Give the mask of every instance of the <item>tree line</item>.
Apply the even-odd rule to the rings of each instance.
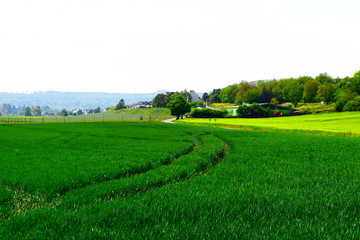
[[[295,108],[299,102],[313,103],[316,102],[324,102],[326,105],[332,102],[336,102],[336,111],[348,110],[356,110],[356,105],[360,111],[360,70],[351,77],[339,78],[334,78],[325,73],[320,74],[314,78],[309,76],[303,76],[296,78],[276,79],[268,81],[261,80],[251,83],[244,81],[238,84],[233,84],[221,89],[214,89],[210,94],[204,93],[203,100],[212,103],[233,103],[239,105],[243,103],[278,103],[291,102]]]

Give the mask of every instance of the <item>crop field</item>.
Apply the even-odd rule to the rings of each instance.
[[[170,114],[166,115],[161,112],[156,112],[155,110],[146,112],[139,108],[139,111],[130,111],[136,113],[132,114],[129,114],[125,112],[119,113],[101,113],[84,115],[66,116],[32,116],[28,117],[22,116],[0,116],[0,124],[18,124],[41,123],[58,123],[81,122],[116,122],[133,121],[152,121],[162,119],[171,118]],[[151,115],[143,114],[141,113],[151,113]],[[136,108],[132,110],[137,110]]]
[[[95,123],[7,124],[0,125],[0,239],[270,239],[358,239],[360,232],[360,137],[317,136],[304,134],[262,131],[237,131],[226,129],[184,124],[169,124],[154,122],[131,123],[121,122],[99,122]]]
[[[218,126],[227,126],[237,128],[244,128],[281,130],[300,131],[309,131],[321,133],[331,133],[341,135],[341,134],[350,135],[360,135],[360,112],[344,112],[340,113],[334,113],[316,114],[296,116],[286,117],[264,118],[222,118],[216,119],[194,118],[189,118],[177,121],[184,123]]]

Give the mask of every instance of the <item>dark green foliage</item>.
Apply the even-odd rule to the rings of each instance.
[[[117,110],[124,109],[125,107],[125,103],[124,99],[120,99],[119,103],[117,105],[116,103],[115,110]]]
[[[205,92],[206,93],[203,93],[202,99],[204,102],[208,102],[209,98],[209,94]]]
[[[31,110],[30,107],[26,107],[24,114],[26,116],[32,116]]]
[[[220,98],[222,103],[233,103],[235,102],[236,94],[238,90],[238,84],[233,84],[221,89],[220,94]]]
[[[209,100],[208,98],[209,103],[221,103],[220,92],[222,90],[218,89],[213,89],[213,90],[209,95]]]
[[[166,107],[169,102],[168,100],[170,99],[164,94],[158,94],[152,101],[152,106],[156,108],[166,108]]]
[[[357,97],[353,100],[351,100],[345,104],[342,110],[345,111],[360,111],[360,97]]]
[[[12,195],[11,192],[7,190],[0,187],[0,206],[6,202],[9,201]]]
[[[348,102],[355,99],[357,97],[357,93],[352,92],[348,90],[344,90],[346,91],[342,91],[339,93],[338,94],[336,98],[337,99],[335,108],[337,112],[339,112],[343,111],[343,108],[347,102]]]
[[[317,94],[318,92],[319,86],[321,85],[319,81],[315,80],[308,80],[304,85],[304,87],[303,96],[306,102],[314,102]]]
[[[237,110],[237,114],[241,117],[269,117],[270,115],[270,110],[262,107],[258,104],[256,103],[254,103],[250,105],[240,105]]]
[[[332,85],[329,83],[324,83],[324,84],[320,86],[317,93],[318,93],[320,99],[326,103],[326,104],[330,103],[333,99],[334,89],[333,85]]]
[[[192,108],[197,108],[198,107],[202,108],[205,107],[205,104],[203,100],[199,100],[195,102],[192,102],[190,103]]]
[[[222,118],[226,116],[228,110],[224,109],[219,110],[207,108],[202,108],[204,109],[193,109],[190,114],[192,116],[190,117],[199,118]]]
[[[66,109],[62,109],[58,114],[60,116],[68,116],[68,113]]]
[[[299,102],[301,101],[303,94],[303,84],[295,79],[291,78],[291,79],[286,80],[284,88],[282,89],[282,93],[284,97],[287,101],[289,101],[296,107]]]
[[[191,110],[191,106],[182,95],[176,94],[175,93],[172,97],[172,100],[168,103],[167,108],[169,108],[171,111],[171,115],[178,117],[176,118],[178,119],[187,113],[189,113]]]

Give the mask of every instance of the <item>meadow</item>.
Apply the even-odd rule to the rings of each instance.
[[[359,217],[360,213],[360,138],[308,135],[304,134],[262,131],[237,131],[226,129],[184,124],[167,124],[155,122],[129,123],[89,123],[0,125],[1,154],[0,159],[0,239],[7,239],[267,239],[271,238],[284,239],[357,239],[360,233]]]
[[[360,112],[344,112],[340,113],[331,113],[315,114],[296,116],[265,118],[222,118],[216,119],[194,118],[188,118],[177,121],[182,123],[197,124],[214,126],[218,126],[248,129],[260,129],[281,130],[285,130],[297,132],[327,133],[331,133],[334,135],[360,135]]]
[[[171,113],[167,114],[168,111],[158,111],[154,110],[138,109],[128,109],[121,111],[107,112],[94,114],[80,115],[58,116],[0,116],[0,124],[19,124],[42,123],[58,123],[81,122],[106,122],[143,121],[155,121],[173,117],[169,114]]]

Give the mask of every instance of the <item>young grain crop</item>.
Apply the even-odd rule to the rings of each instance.
[[[103,201],[103,195],[98,202],[91,199],[74,211],[69,208],[48,208],[33,210],[0,223],[0,238],[9,239],[141,239],[329,239],[357,239],[360,233],[359,217],[360,213],[360,161],[360,138],[327,137],[289,133],[249,131],[240,131],[184,125],[150,125],[142,125],[144,131],[160,126],[165,134],[170,134],[175,130],[183,133],[190,132],[205,138],[215,136],[213,146],[219,142],[218,138],[229,145],[231,151],[222,162],[216,165],[203,165],[205,171],[196,168],[203,159],[208,163],[214,150],[200,147],[202,153],[195,157],[188,158],[195,150],[187,155],[182,156],[165,166],[161,165],[156,169],[128,178],[129,184],[132,180],[139,186],[131,189],[134,193],[126,196],[113,197],[113,201]],[[176,162],[183,166],[185,172],[194,173],[187,180],[142,191],[142,187],[156,179],[166,179],[172,172],[155,172],[159,169],[169,169],[176,166]],[[114,181],[113,187],[121,188],[123,183]],[[97,133],[92,129],[84,129],[80,131]],[[140,178],[152,172],[151,178]],[[73,196],[76,200],[76,189]],[[203,146],[207,143],[204,138]],[[78,198],[84,197],[79,193]]]

